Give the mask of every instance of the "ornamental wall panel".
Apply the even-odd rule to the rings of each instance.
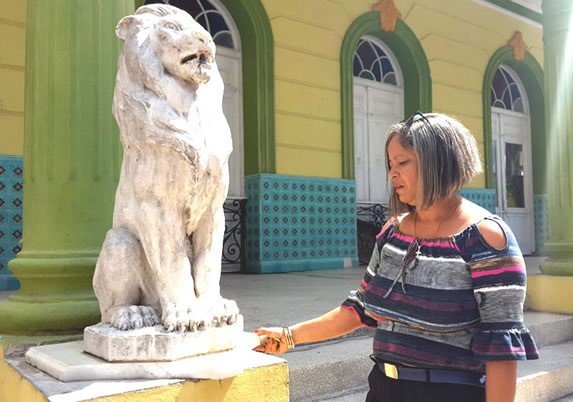
[[[22,239],[22,227],[23,215],[22,211],[23,197],[23,181],[22,158],[14,156],[0,156],[0,291],[18,289],[20,285],[18,280],[14,277],[8,267],[8,262],[13,259],[20,250],[20,242]]]

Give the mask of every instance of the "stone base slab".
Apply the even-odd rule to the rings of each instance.
[[[84,331],[84,351],[110,362],[145,362],[172,361],[184,358],[229,350],[233,349],[237,345],[237,341],[244,329],[243,318],[240,314],[235,324],[218,327],[210,327],[203,330],[192,332],[168,332],[160,325],[133,330],[123,331],[114,328],[107,324],[100,323],[92,326],[86,327]]]
[[[252,351],[254,334],[248,333],[243,333],[236,339],[237,345],[233,350],[205,355],[192,357],[169,362],[109,362],[84,352],[85,345],[83,341],[78,341],[33,347],[28,350],[25,355],[26,362],[36,368],[63,382],[82,381],[117,380],[150,379],[206,379],[219,380],[241,375],[244,370],[272,364],[284,363],[283,359]]]

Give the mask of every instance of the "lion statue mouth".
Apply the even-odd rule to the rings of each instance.
[[[182,57],[180,62],[182,66],[189,67],[191,70],[191,76],[193,81],[199,84],[203,84],[209,81],[212,67],[212,63],[214,62],[214,58],[209,50],[200,50],[200,51],[193,53],[187,55]]]
[[[200,52],[193,53],[183,57],[181,60],[181,64],[185,64],[193,62],[197,63],[202,66],[207,65],[207,68],[210,68],[210,65],[213,61],[213,57],[209,51],[198,51]]]

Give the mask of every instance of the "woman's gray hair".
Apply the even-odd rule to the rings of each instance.
[[[464,185],[483,171],[476,140],[467,128],[457,120],[447,115],[435,113],[422,114],[418,112],[406,120],[391,126],[387,133],[385,148],[387,170],[390,171],[388,148],[390,141],[397,135],[402,147],[413,149],[417,157],[418,169],[418,186],[417,193],[422,195],[418,200],[418,209],[425,209],[431,206],[438,200],[449,197],[459,192]],[[402,203],[392,186],[389,203],[390,213],[395,216],[414,210],[414,206]]]

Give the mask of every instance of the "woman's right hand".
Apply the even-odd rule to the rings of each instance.
[[[256,351],[267,353],[267,354],[280,355],[284,353],[288,350],[288,345],[285,332],[283,328],[279,327],[273,327],[269,328],[259,328],[253,332],[258,335],[261,341],[260,345],[255,348]]]

